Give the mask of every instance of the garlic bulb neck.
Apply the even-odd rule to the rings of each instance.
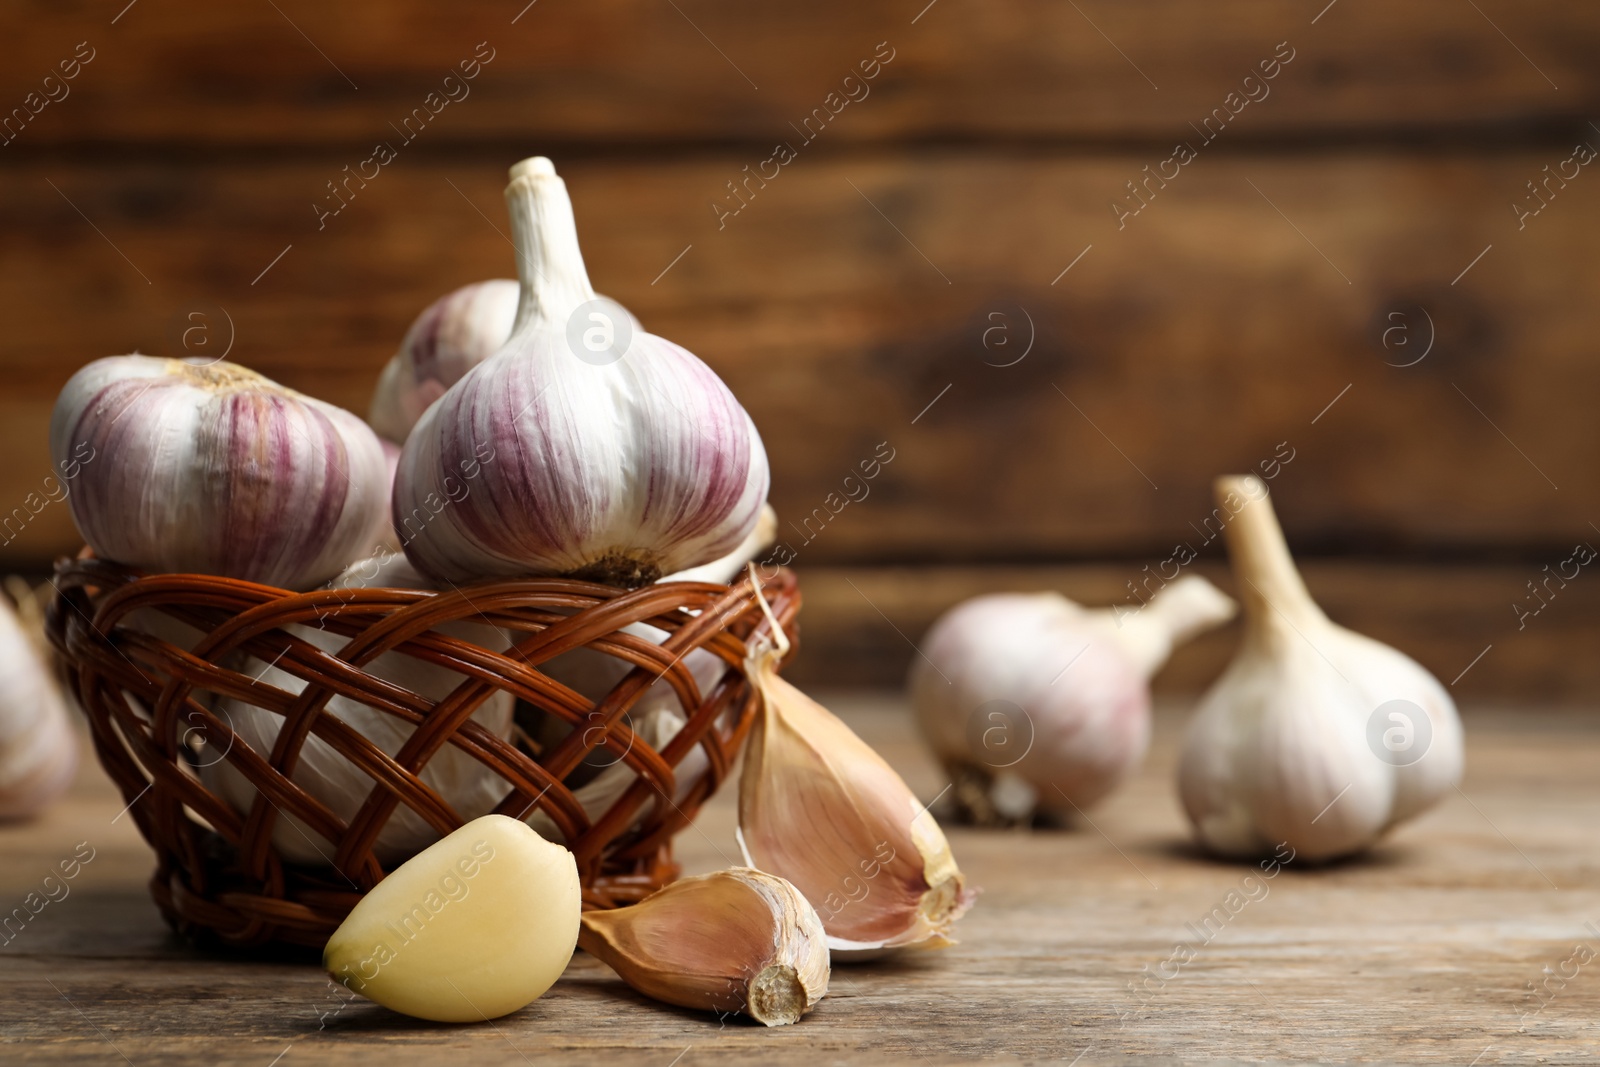
[[[1147,605],[1135,612],[1104,608],[1094,614],[1111,621],[1113,635],[1147,680],[1159,671],[1175,648],[1201,633],[1214,628],[1231,619],[1237,611],[1237,604],[1208,581],[1196,575],[1182,577],[1159,590]]]
[[[1312,598],[1295,565],[1271,503],[1265,483],[1253,475],[1220,477],[1213,483],[1218,507],[1232,515],[1224,529],[1233,568],[1239,582],[1238,594],[1244,606],[1246,639],[1259,641],[1281,636],[1292,627],[1326,621],[1326,617]]]
[[[512,335],[520,334],[531,320],[562,327],[576,309],[597,296],[589,281],[578,240],[575,217],[567,188],[548,158],[540,156],[523,160],[510,169],[510,182],[505,192],[517,256],[521,293]]]

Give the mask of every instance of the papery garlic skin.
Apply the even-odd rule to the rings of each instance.
[[[291,779],[348,824],[376,785],[371,776],[313,733],[304,739]],[[466,820],[490,813],[511,789],[501,777],[467,753],[448,743],[430,758],[419,777]],[[465,679],[455,672],[393,651],[366,663],[365,670],[434,702],[443,699]],[[355,728],[393,757],[415,731],[411,724],[342,695],[333,695],[324,710]],[[386,864],[404,860],[438,840],[437,830],[402,803],[392,813],[373,845],[374,853]],[[299,819],[281,810],[274,818],[273,847],[285,860],[305,865],[326,866],[332,862],[336,847]],[[336,589],[383,588],[431,589],[401,555],[372,558],[352,565],[329,586]],[[222,699],[218,713],[242,743],[264,757],[271,753],[283,721],[277,714],[234,699]],[[201,779],[241,814],[248,813],[257,796],[257,788],[227,761],[225,752],[202,755]],[[472,719],[503,740],[511,735],[514,697],[497,689],[473,713]],[[483,622],[455,621],[439,626],[436,631],[498,652],[510,644],[504,632]],[[252,658],[241,672],[292,693],[302,692],[306,683],[288,672]],[[290,633],[334,654],[350,639],[312,625],[292,625]]]
[[[547,991],[562,974],[576,946],[581,908],[581,889],[574,856],[510,817],[489,814],[462,826],[389,874],[358,902],[324,947],[323,967],[334,980],[385,1007],[418,1018],[444,1022],[474,1022],[497,1018],[521,1009]]]
[[[949,944],[952,926],[973,901],[938,823],[895,771],[835,715],[778,676],[775,669],[788,640],[754,649],[745,668],[760,695],[760,709],[747,743],[740,783],[737,836],[747,864],[789,880],[818,908],[833,953],[864,953],[905,946],[940,947]]]
[[[910,672],[909,693],[922,730],[956,784],[956,801],[975,822],[990,823],[1024,821],[1038,810],[1067,818],[1105,797],[1140,763],[1148,744],[1151,723],[1148,678],[1164,664],[1174,646],[1231,618],[1236,605],[1202,577],[1186,576],[1161,589],[1143,609],[1087,609],[1054,592],[982,595],[959,604],[934,623]]]
[[[613,968],[632,988],[663,1002],[722,1014],[743,1013],[768,1026],[792,1024],[813,1009],[826,992],[830,973],[830,956],[822,923],[816,911],[796,887],[779,877],[749,868],[732,868],[706,875],[679,879],[633,906],[584,913],[578,941],[585,950]]]
[[[334,406],[290,390],[246,368],[224,362],[199,365],[177,360],[132,355],[99,359],[74,374],[58,397],[50,427],[51,454],[56,463],[82,462],[68,503],[80,532],[98,556],[151,572],[213,574],[303,591],[324,582],[371,547],[384,524],[385,461],[377,437],[359,418]]]
[[[521,290],[518,282],[508,279],[493,279],[464,286],[436,300],[420,314],[407,331],[398,351],[383,370],[371,404],[368,421],[383,438],[403,444],[423,412],[460,378],[503,346],[512,331]]]
[[[1304,860],[1328,860],[1363,851],[1397,823],[1424,811],[1460,781],[1463,762],[1462,732],[1455,707],[1444,687],[1421,666],[1394,649],[1330,622],[1311,598],[1291,559],[1264,484],[1254,476],[1218,479],[1217,498],[1232,516],[1225,530],[1245,612],[1244,640],[1234,661],[1202,699],[1189,726],[1179,769],[1179,793],[1201,844],[1221,855],[1243,857],[1265,854],[1285,842]],[[1419,742],[1425,730],[1428,746],[1416,756],[1381,757],[1374,736],[1385,724],[1379,710],[1392,701],[1409,701],[1405,715]],[[1427,722],[1411,722],[1418,708]]]
[[[704,363],[674,343],[628,327],[619,314],[600,306],[586,276],[566,187],[542,156],[514,166],[507,196],[523,284],[517,323],[505,347],[470,372],[424,413],[405,445],[394,489],[394,524],[405,529],[408,517],[444,504],[405,549],[421,573],[457,583],[497,576],[562,575],[633,587],[731,553],[756,523],[769,486],[766,456],[754,424],[724,384]],[[588,347],[591,330],[611,338],[610,346]],[[469,491],[457,489],[469,469],[478,475]]]
[[[23,819],[38,815],[69,788],[78,767],[78,744],[70,723],[66,702],[50,670],[4,596],[0,594],[0,821]]]

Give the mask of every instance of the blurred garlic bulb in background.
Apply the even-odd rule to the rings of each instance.
[[[59,467],[76,460],[81,466],[68,502],[79,531],[98,556],[154,573],[201,572],[304,591],[326,581],[374,545],[386,520],[384,457],[377,437],[360,419],[334,406],[290,390],[246,368],[224,362],[199,365],[176,360],[132,355],[99,359],[74,374],[60,394],[51,420],[51,455]]]
[[[755,526],[769,483],[767,459],[755,426],[724,383],[701,360],[671,342],[632,328],[613,302],[598,299],[586,275],[568,191],[548,160],[538,156],[513,166],[507,194],[523,289],[511,338],[499,352],[474,368],[427,409],[405,443],[392,502],[397,529],[430,500],[451,500],[404,547],[421,574],[454,582],[501,576],[560,575],[635,587],[731,553]],[[478,480],[468,491],[459,490],[469,470]]]
[[[1224,528],[1244,610],[1244,639],[1234,661],[1201,701],[1189,725],[1178,775],[1183,804],[1203,846],[1226,856],[1253,857],[1286,842],[1302,859],[1325,860],[1364,850],[1394,825],[1425,810],[1460,780],[1463,762],[1461,726],[1449,694],[1431,674],[1397,650],[1332,623],[1312,600],[1292,560],[1264,483],[1254,476],[1218,478],[1217,502],[1233,516]]]
[[[314,733],[305,738],[291,779],[348,824],[376,785],[368,772],[351,763]],[[447,744],[430,758],[419,776],[466,821],[489,813],[511,789],[501,778],[462,750]],[[445,698],[465,679],[458,672],[390,651],[368,662],[364,669],[434,702]],[[337,694],[326,703],[325,711],[350,725],[393,757],[414,732],[409,723]],[[375,842],[374,853],[386,864],[405,859],[438,840],[438,832],[402,803],[393,812]],[[329,585],[336,589],[379,588],[431,589],[401,555],[358,561]],[[279,715],[231,698],[219,702],[218,714],[244,744],[263,757],[271,752],[284,719]],[[280,811],[273,827],[273,842],[280,855],[293,862],[311,865],[331,864],[336,847],[297,818]],[[258,791],[220,752],[202,751],[201,779],[243,815],[250,810]],[[503,631],[484,623],[457,621],[439,626],[436,632],[500,652],[510,645]],[[475,721],[504,740],[511,734],[513,697],[497,690],[472,714]],[[241,672],[292,693],[302,692],[305,682],[285,671],[252,659]],[[289,632],[330,653],[337,652],[349,639],[310,625],[294,625]]]
[[[838,718],[776,674],[777,665],[788,647],[787,637],[768,613],[777,642],[752,649],[745,668],[760,697],[758,714],[746,746],[740,780],[737,834],[747,865],[790,880],[819,911],[832,952],[864,955],[905,946],[942,947],[950,943],[951,928],[973,901],[937,821],[889,765]]]
[[[371,404],[368,421],[379,435],[392,442],[403,443],[426,409],[469,371],[501,348],[511,335],[521,291],[519,282],[509,279],[494,279],[467,285],[440,298],[422,312],[407,331],[399,349],[383,369]],[[626,313],[633,330],[641,330],[637,319]]]
[[[0,820],[26,819],[41,812],[71,785],[78,763],[78,747],[69,718],[66,702],[40,651],[5,597],[0,594]]]
[[[952,779],[954,800],[963,817],[993,825],[1024,821],[1040,811],[1061,819],[1107,795],[1142,759],[1150,735],[1150,677],[1161,668],[1175,646],[1232,618],[1237,605],[1202,577],[1190,575],[1169,583],[1140,609],[1087,609],[1057,593],[995,594],[973,598],[949,610],[933,625],[910,672],[910,695],[921,728]]]
[[[376,555],[381,553],[398,554],[404,550],[400,537],[393,524],[390,510],[385,507],[384,516],[378,527],[373,545],[369,547],[368,555]],[[386,466],[385,499],[392,499],[394,481],[401,451],[399,446],[386,438],[379,438]]]

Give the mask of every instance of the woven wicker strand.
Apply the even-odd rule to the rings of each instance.
[[[276,943],[320,946],[362,895],[387,873],[373,847],[390,816],[403,804],[442,836],[462,825],[464,818],[418,776],[446,745],[465,752],[504,781],[508,792],[496,811],[519,819],[541,810],[561,830],[577,860],[586,907],[611,907],[634,902],[678,875],[669,843],[727,777],[753,719],[756,698],[741,668],[749,643],[768,627],[746,577],[733,586],[671,582],[631,591],[560,578],[493,582],[444,593],[368,588],[297,593],[236,580],[199,575],[146,575],[89,557],[59,563],[47,628],[87,717],[97,754],[158,860],[151,893],[170,924],[185,936],[246,948]],[[372,778],[372,790],[348,825],[291,779],[302,743],[313,734]],[[470,717],[497,689],[573,727],[545,751],[497,736]],[[539,664],[580,647],[614,657],[634,668],[600,699],[593,702],[540,672]],[[573,773],[602,745],[637,774],[634,783],[592,823],[574,794]],[[659,752],[628,727],[627,712],[658,678],[673,687],[688,722]],[[455,690],[436,703],[363,669],[385,652],[401,654],[460,674]],[[324,708],[334,694],[350,698],[416,727],[393,757]],[[276,821],[291,814],[335,846],[329,868],[307,868],[282,860],[271,842]],[[215,695],[252,704],[284,718],[271,752],[253,751],[212,708]],[[258,790],[250,810],[242,814],[201,783],[195,737],[208,757],[218,752]],[[760,583],[776,617],[790,635],[801,600],[792,573],[781,570]],[[489,650],[435,629],[456,620],[486,623],[517,635],[506,651]],[[718,656],[725,670],[702,694],[683,659],[698,648]],[[199,631],[203,637],[188,651],[149,631],[152,612]],[[251,658],[305,682],[298,695],[234,669]],[[676,767],[698,746],[708,765],[680,802]],[[348,640],[335,654],[287,631],[293,624],[318,627]],[[668,632],[661,645],[621,632],[636,622]]]

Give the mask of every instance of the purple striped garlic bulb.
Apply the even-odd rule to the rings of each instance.
[[[538,156],[513,166],[506,194],[523,282],[517,321],[507,345],[449,389],[422,417],[405,444],[395,482],[393,520],[408,556],[423,574],[450,583],[500,576],[570,576],[633,588],[729,554],[756,525],[769,483],[767,459],[754,423],[716,374],[686,349],[636,328],[615,303],[595,295],[586,275],[568,191],[548,160]]]
[[[522,289],[519,282],[509,279],[493,279],[464,286],[431,303],[410,326],[397,352],[383,369],[370,406],[368,422],[381,437],[392,442],[404,442],[426,409],[473,368],[497,352],[510,338]],[[619,305],[613,306],[628,318],[631,330],[641,329],[637,319]]]
[[[59,470],[77,469],[68,504],[80,532],[98,556],[150,572],[201,572],[304,591],[328,580],[380,540],[384,525],[385,460],[378,437],[355,415],[282,386],[246,368],[223,361],[202,365],[172,359],[130,355],[99,359],[75,373],[59,396],[52,417],[49,444]]]
[[[407,331],[399,349],[384,368],[372,401],[368,421],[380,436],[394,442],[404,442],[424,411],[471,369],[499,350],[511,334],[520,293],[519,283],[510,279],[494,279],[464,286],[435,301],[422,312]]]

